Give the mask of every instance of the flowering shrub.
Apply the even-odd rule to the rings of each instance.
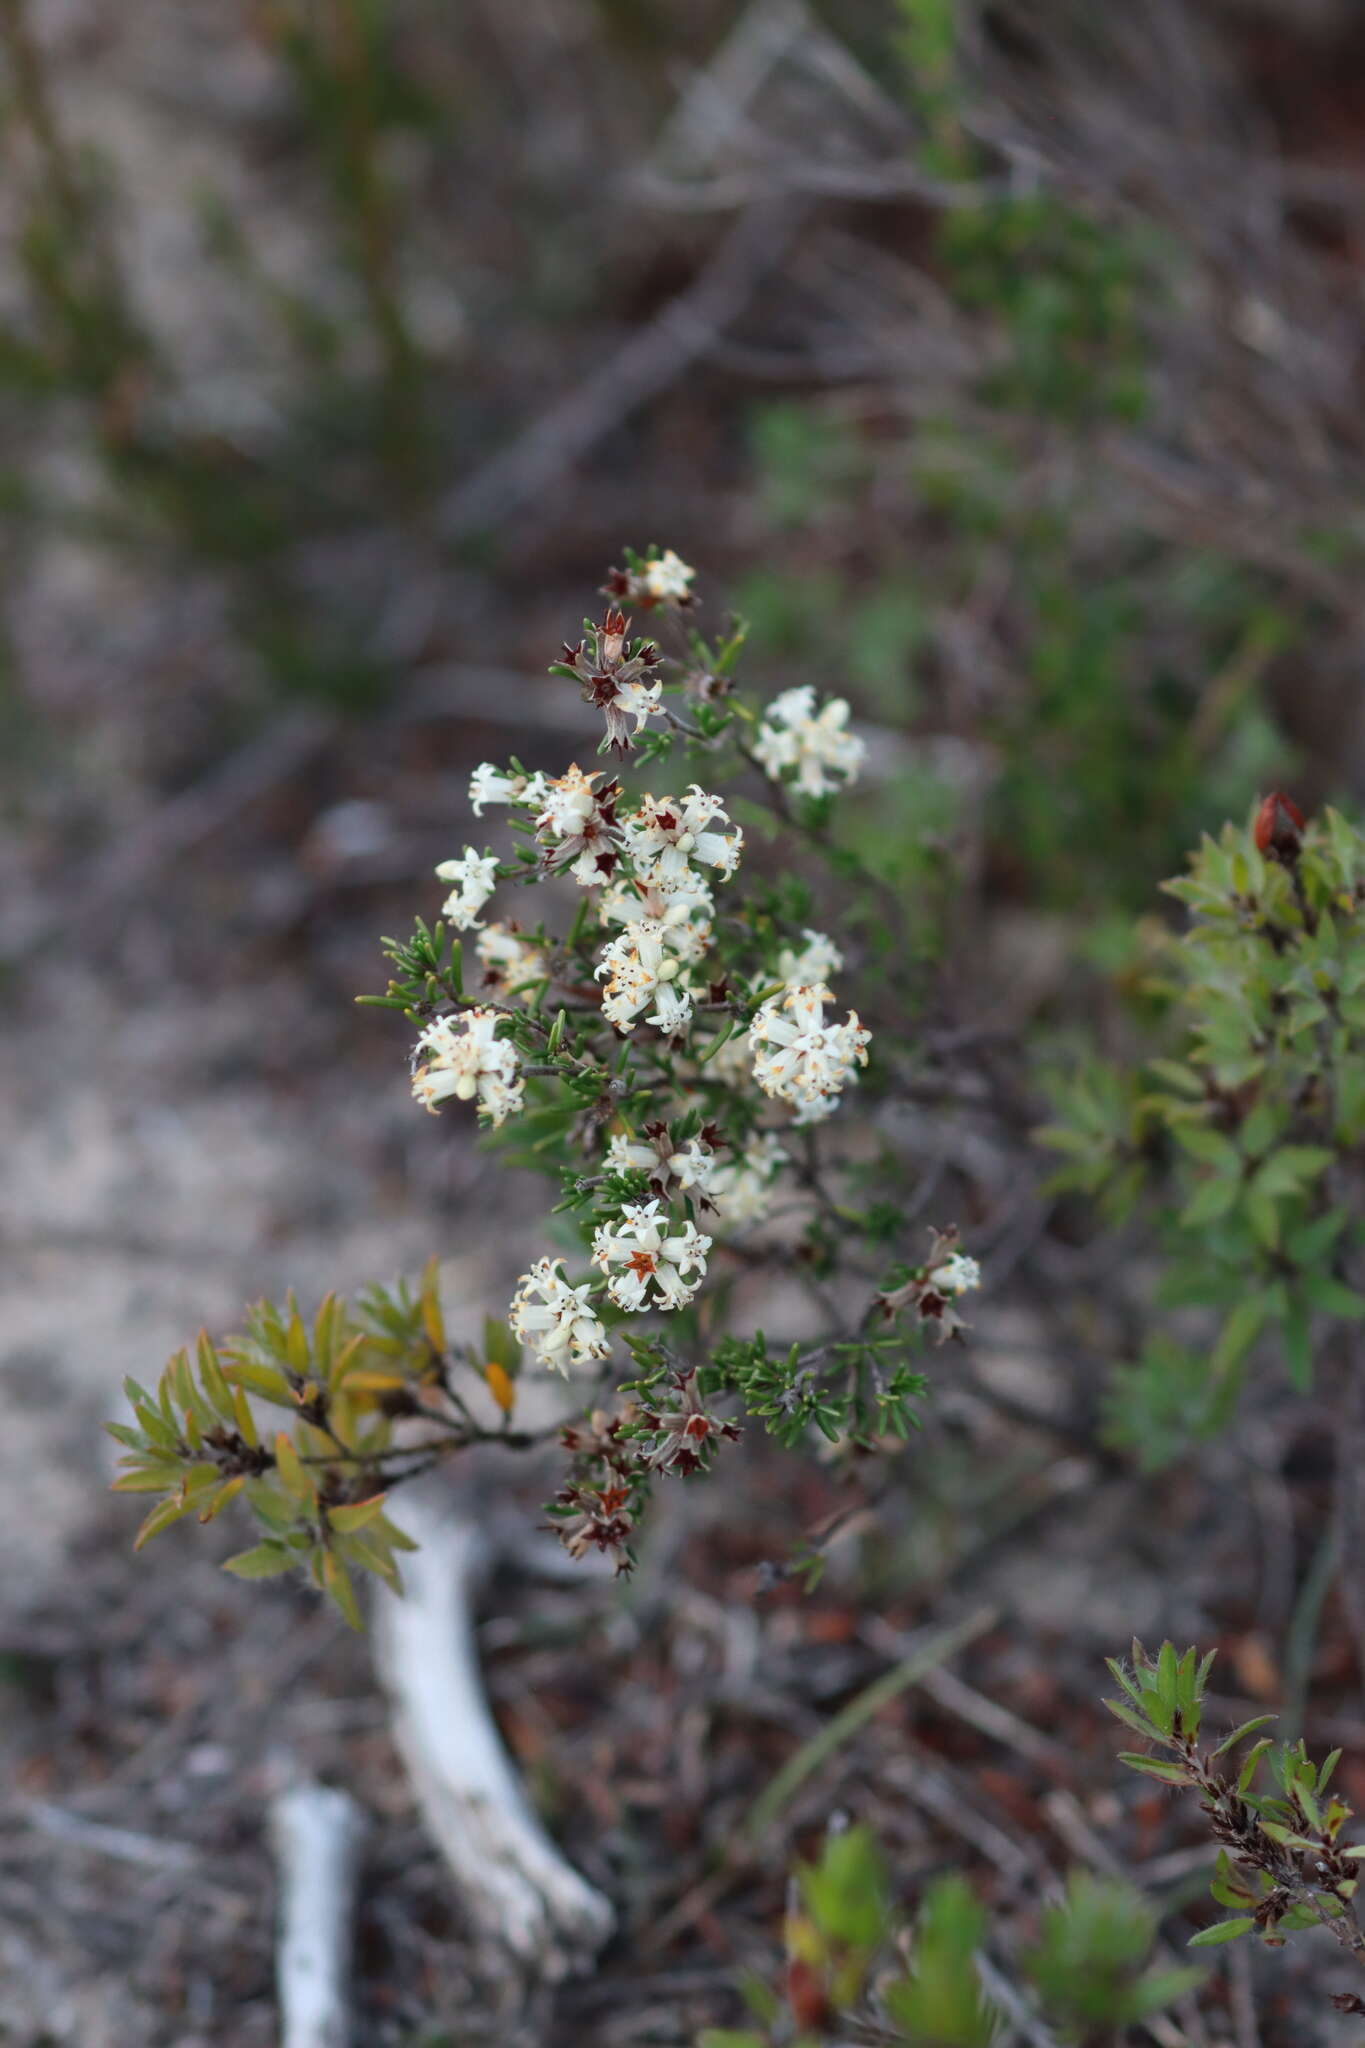
[[[1246,827],[1205,838],[1186,875],[1165,885],[1191,914],[1187,931],[1158,939],[1143,993],[1160,1005],[1161,1054],[1142,1067],[1093,1062],[1057,1089],[1059,1116],[1040,1136],[1065,1158],[1053,1186],[1094,1196],[1111,1221],[1138,1215],[1154,1225],[1167,1256],[1158,1303],[1171,1310],[1202,1312],[1210,1331],[1204,1344],[1157,1329],[1137,1361],[1120,1370],[1110,1399],[1111,1434],[1153,1468],[1228,1421],[1258,1354],[1279,1355],[1300,1392],[1365,1309],[1359,1278],[1362,1198],[1359,1151],[1365,1135],[1365,835],[1334,810],[1308,825],[1293,801],[1274,791],[1257,805]]]
[[[744,1988],[759,2025],[743,2030],[707,2029],[697,2048],[819,2048],[826,2042],[865,2039],[917,2048],[990,2048],[1026,2021],[1033,2039],[1086,2042],[1161,2012],[1200,1980],[1196,1969],[1150,1966],[1156,1918],[1140,1894],[1123,1882],[1073,1871],[1063,1896],[1042,1908],[1035,1942],[1020,1959],[1031,2002],[990,1964],[991,1933],[986,1909],[960,1874],[940,1875],[926,1889],[912,1931],[894,1907],[883,1858],[869,1829],[859,1826],[826,1836],[817,1862],[798,1867],[785,1926],[786,1962],[779,1991],[754,1978]]]
[[[570,1466],[550,1510],[571,1553],[597,1547],[624,1569],[653,1481],[706,1469],[748,1416],[794,1447],[813,1427],[846,1453],[907,1436],[926,1381],[911,1361],[919,1344],[961,1332],[960,1302],[981,1277],[950,1229],[930,1231],[927,1257],[915,1262],[900,1211],[905,1172],[887,1145],[855,1152],[821,1137],[869,1063],[874,1033],[834,995],[844,953],[809,918],[809,890],[751,860],[732,800],[707,785],[743,775],[768,798],[747,810],[766,835],[782,827],[835,873],[844,894],[885,902],[885,886],[830,835],[833,803],[858,777],[865,755],[843,700],[790,688],[761,710],[733,685],[743,630],[712,646],[691,626],[695,573],[673,553],[651,549],[608,575],[605,611],[550,670],[579,688],[610,766],[529,772],[520,762],[479,764],[468,787],[472,816],[505,818],[500,852],[470,844],[435,870],[447,890],[439,921],[384,944],[394,975],[379,1002],[413,1023],[412,1096],[432,1115],[466,1108],[517,1159],[552,1175],[559,1190],[553,1246],[535,1243],[504,1320],[488,1320],[480,1346],[449,1343],[432,1270],[419,1289],[374,1290],[353,1308],[329,1298],[309,1327],[294,1304],[255,1311],[245,1336],[176,1356],[154,1396],[130,1382],[133,1422],[112,1426],[126,1453],[120,1488],[157,1495],[139,1541],[194,1510],[204,1520],[239,1499],[260,1523],[262,1539],[228,1566],[247,1577],[304,1568],[354,1621],[353,1567],[393,1579],[400,1536],[383,1512],[388,1489],[484,1438],[529,1446],[536,1438],[514,1428],[519,1372],[545,1368],[572,1378],[584,1420],[560,1433]],[[748,1268],[793,1273],[811,1296],[817,1330],[781,1340],[728,1327],[734,1278]],[[625,601],[657,616],[675,645],[631,634]],[[255,1409],[262,1401],[286,1412],[292,1427],[262,1437]],[[481,1424],[470,1399],[476,1381],[492,1396],[502,1422]],[[541,891],[546,914],[514,914],[518,891]],[[895,1058],[874,1082],[873,1102],[896,1086]]]

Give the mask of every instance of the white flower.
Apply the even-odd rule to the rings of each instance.
[[[629,925],[620,936],[605,946],[595,977],[606,982],[601,1005],[604,1015],[622,1032],[630,1031],[663,982],[676,978],[679,971],[678,960],[666,952],[662,927],[651,920]]]
[[[647,1172],[661,1189],[672,1179],[683,1189],[706,1193],[716,1168],[715,1153],[697,1137],[673,1149],[665,1123],[646,1126],[646,1132],[656,1134],[656,1142],[651,1143],[618,1132],[610,1139],[604,1159],[605,1170],[618,1172],[635,1170]]]
[[[414,1097],[433,1113],[450,1096],[466,1102],[477,1098],[479,1109],[495,1126],[503,1123],[509,1113],[521,1109],[524,1091],[518,1052],[508,1040],[495,1037],[500,1017],[496,1010],[476,1008],[431,1022],[419,1036],[415,1054],[424,1062],[414,1070],[412,1085]]]
[[[657,1147],[632,1138],[623,1131],[611,1135],[603,1161],[604,1169],[609,1172],[636,1170],[657,1173],[660,1163]]]
[[[939,1293],[951,1296],[974,1290],[980,1286],[980,1267],[976,1260],[962,1253],[953,1253],[943,1264],[935,1268],[929,1275],[929,1284]]]
[[[866,750],[864,740],[846,730],[850,707],[843,698],[830,699],[816,715],[814,687],[805,684],[783,692],[770,704],[754,745],[754,753],[772,780],[782,781],[784,770],[795,769],[794,784],[803,793],[816,796],[853,782],[858,773]]]
[[[574,762],[560,777],[548,779],[544,788],[542,810],[536,821],[537,829],[550,833],[557,839],[576,836],[597,808],[593,788],[601,778],[601,770],[588,776]]]
[[[724,879],[734,874],[743,846],[743,835],[738,826],[727,833],[708,829],[714,819],[730,824],[720,800],[693,785],[684,800],[645,794],[635,815],[623,823],[623,832],[632,858],[649,879],[685,880],[692,859],[716,867]]]
[[[605,893],[600,909],[604,920],[624,923],[622,934],[605,945],[595,978],[607,981],[602,1005],[604,1013],[619,1030],[627,1031],[663,985],[678,980],[683,968],[703,958],[711,937],[711,925],[705,914],[711,903],[710,890],[700,877],[691,876],[617,885]],[[656,1013],[655,1021],[665,1030],[681,1029],[691,1016],[692,997],[682,986],[674,997]],[[700,923],[693,920],[697,910],[703,913]]]
[[[542,802],[546,778],[538,772],[530,776],[505,773],[486,761],[477,767],[470,781],[469,798],[476,817],[482,815],[484,805],[492,803],[533,806]]]
[[[693,1015],[693,997],[690,989],[674,982],[658,989],[654,1008],[647,1021],[668,1036],[676,1036],[685,1031]]]
[[[588,887],[607,882],[619,859],[618,846],[620,835],[614,816],[620,787],[613,778],[599,791],[594,787],[601,779],[601,770],[588,776],[573,763],[563,775],[544,783],[543,806],[536,820],[537,835],[548,847],[543,864],[554,870],[566,869],[581,886]]]
[[[715,1153],[698,1138],[693,1138],[671,1155],[667,1162],[670,1172],[683,1189],[705,1193],[709,1187],[716,1166]]]
[[[663,1235],[669,1219],[656,1199],[647,1203],[624,1205],[620,1226],[600,1225],[594,1235],[592,1261],[607,1277],[607,1291],[614,1303],[625,1311],[638,1312],[650,1307],[673,1310],[687,1305],[704,1279],[711,1238],[698,1232],[689,1220],[677,1234]]]
[[[776,974],[789,985],[811,985],[826,982],[844,966],[843,956],[830,938],[807,927],[802,935],[806,943],[799,953],[786,947],[778,954]]]
[[[685,602],[691,595],[689,587],[695,577],[695,570],[684,562],[672,549],[667,549],[662,556],[644,563],[639,578],[643,592],[658,603],[672,599]]]
[[[590,1304],[591,1283],[573,1289],[563,1277],[561,1258],[542,1258],[520,1280],[508,1314],[509,1326],[518,1340],[532,1350],[542,1365],[567,1375],[569,1367],[608,1357],[610,1347],[604,1327]]]
[[[616,884],[603,895],[599,913],[603,922],[620,922],[629,928],[656,927],[668,952],[683,964],[693,965],[704,956],[710,941],[712,928],[709,914],[714,905],[709,886],[698,874],[670,877],[659,876]]]
[[[498,861],[496,855],[480,856],[468,845],[461,859],[441,862],[435,870],[438,879],[457,884],[443,906],[442,915],[460,931],[479,926],[478,912],[493,894],[497,877]]]
[[[740,1157],[715,1168],[708,1192],[724,1223],[737,1228],[762,1219],[771,1205],[773,1188],[778,1172],[789,1156],[772,1133],[760,1133],[752,1137]]]
[[[506,925],[494,922],[480,928],[475,944],[477,956],[485,970],[485,985],[520,991],[520,998],[524,1003],[534,1000],[536,990],[534,984],[545,977],[545,962],[543,953]]]
[[[855,1065],[866,1065],[866,1048],[871,1036],[851,1011],[845,1024],[824,1025],[823,1006],[834,999],[825,985],[796,986],[762,1004],[750,1027],[754,1077],[763,1092],[796,1106],[798,1123],[812,1122],[830,1113],[840,1090],[855,1077]]]

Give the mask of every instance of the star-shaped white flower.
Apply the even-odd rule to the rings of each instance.
[[[830,938],[807,927],[802,934],[805,944],[799,952],[785,947],[779,953],[776,965],[777,975],[789,985],[811,985],[828,982],[831,976],[841,970],[844,963],[843,956]]]
[[[475,928],[480,924],[478,913],[493,894],[497,878],[498,860],[495,855],[480,856],[473,847],[467,847],[461,859],[441,862],[435,870],[438,879],[455,885],[442,908],[442,916],[459,930]]]
[[[524,1087],[517,1050],[508,1040],[495,1037],[500,1018],[498,1011],[476,1008],[436,1020],[423,1030],[417,1042],[412,1087],[413,1096],[434,1114],[444,1100],[477,1101],[480,1112],[494,1125],[501,1125],[509,1114],[522,1108]]]
[[[978,1260],[957,1251],[929,1274],[929,1284],[940,1293],[953,1297],[980,1287],[981,1275]]]
[[[695,570],[684,562],[673,549],[666,549],[662,555],[645,563],[640,572],[639,580],[645,593],[656,602],[685,601],[690,597],[690,586],[695,577]]]
[[[622,829],[629,852],[643,876],[668,881],[686,879],[692,861],[716,867],[723,878],[729,878],[737,867],[743,845],[743,833],[737,826],[726,832],[710,829],[716,819],[728,826],[730,822],[720,800],[693,784],[685,798],[644,796],[635,815],[623,822]]]
[[[825,985],[796,986],[762,1004],[750,1028],[754,1078],[765,1093],[794,1105],[799,1123],[814,1121],[830,1113],[842,1088],[856,1076],[855,1067],[865,1065],[871,1033],[860,1025],[856,1012],[850,1012],[844,1024],[824,1025],[823,1008],[834,999]]]
[[[815,797],[854,782],[866,752],[864,740],[847,730],[849,707],[844,698],[829,699],[817,714],[815,708],[816,695],[812,685],[803,685],[785,691],[770,703],[754,744],[754,754],[774,782],[787,779],[785,771],[794,770],[793,783],[802,792]]]
[[[507,1317],[514,1336],[535,1354],[540,1363],[567,1376],[570,1365],[582,1365],[607,1357],[611,1348],[603,1325],[590,1304],[591,1282],[575,1289],[563,1278],[561,1258],[541,1258],[520,1280]]]
[[[644,1204],[625,1204],[619,1226],[602,1225],[594,1234],[592,1261],[606,1277],[608,1294],[617,1306],[631,1313],[651,1308],[676,1310],[689,1303],[704,1279],[711,1238],[698,1232],[689,1220],[678,1233],[666,1234],[669,1219],[656,1199]]]
[[[600,791],[595,787],[602,779],[601,771],[586,775],[575,762],[560,777],[550,779],[544,786],[542,809],[536,820],[537,836],[545,847],[544,864],[552,870],[567,870],[582,887],[607,883],[617,863],[620,831],[615,822],[615,806],[620,786],[612,779]]]

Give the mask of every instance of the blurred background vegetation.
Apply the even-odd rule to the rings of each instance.
[[[431,0],[262,0],[237,7],[3,3],[4,273],[0,341],[6,577],[4,687],[11,822],[93,854],[134,817],[300,706],[333,720],[477,718],[479,665],[516,672],[515,703],[534,721],[543,656],[624,538],[660,538],[699,562],[712,599],[751,618],[756,677],[842,689],[905,747],[862,828],[894,873],[912,876],[930,828],[971,876],[985,910],[1016,905],[1112,966],[1122,927],[1201,826],[1238,812],[1266,777],[1349,799],[1365,770],[1359,627],[1358,184],[1348,62],[1360,36],[1349,10],[1160,1],[1136,14],[1061,1],[863,0],[835,9],[788,0],[666,8],[645,0],[448,7]],[[26,934],[41,881],[23,855],[9,917]]]
[[[195,1120],[197,1099],[264,1076],[278,1149],[304,1129],[329,1165],[293,1180],[264,1146],[243,1156],[279,1211],[234,1247],[243,1287],[363,1283],[362,1256],[421,1263],[450,1223],[491,1236],[498,1211],[460,1149],[415,1142],[394,1036],[357,1023],[350,997],[377,984],[376,932],[406,928],[423,875],[458,844],[468,767],[515,749],[533,766],[581,743],[580,707],[543,673],[624,544],[672,546],[697,567],[708,635],[732,612],[750,621],[745,683],[847,695],[872,742],[873,773],[839,825],[906,899],[914,943],[941,960],[940,1023],[987,1022],[1073,1081],[1079,1057],[1145,1044],[1152,920],[1174,917],[1158,886],[1195,842],[1273,785],[1358,816],[1365,787],[1364,19],[1348,0],[687,0],[0,0],[0,961],[24,1098],[70,1087],[223,1139],[175,1215],[212,1219],[234,1131]],[[1255,1589],[1258,1553],[1177,1477],[1150,1522],[1209,1530],[1242,1690],[1269,1698],[1284,1632],[1289,1693],[1302,1706],[1324,1595],[1318,1552],[1330,1416],[1218,1482],[1284,1538]],[[1072,1468],[947,1432],[916,1477],[915,1516],[861,1568],[865,1610],[930,1599],[1072,1492]],[[1045,1227],[1036,1206],[989,1252],[1026,1302],[1074,1285],[1084,1452],[1095,1451],[1096,1357],[1133,1356],[1145,1268],[1111,1288],[1123,1241],[1081,1271],[1094,1220],[1074,1195],[1046,1211],[1052,1265],[1021,1260]],[[63,1359],[96,1348],[143,1372],[150,1328],[177,1344],[218,1299],[170,1234],[166,1258],[187,1268],[150,1311],[133,1289],[117,1345],[102,1283],[47,1277]],[[117,1563],[105,1590],[125,1633],[100,1671],[132,1730],[161,1725],[164,1678],[128,1652],[138,1615],[191,1661],[195,1607]],[[1090,1664],[1137,1620],[1118,1594],[1074,1617],[1062,1560],[1050,1627],[1085,1639],[1062,1678],[1002,1647],[1038,1718],[1093,1742]],[[75,1586],[54,1635],[16,1629],[42,1757],[53,1671],[86,1670],[89,1590]],[[408,1986],[436,1970],[439,1882],[422,1865],[372,1975]],[[719,1742],[676,1825],[693,1879],[735,1792]],[[592,1706],[551,1732],[583,1859]],[[1188,1553],[1148,1555],[1137,1538],[1104,1578],[1188,1585]],[[82,1215],[44,1128],[23,1198]],[[718,1594],[776,1545],[751,1529],[711,1547]],[[836,1608],[826,1626],[827,1702],[852,1682],[854,1622]],[[231,1998],[253,1996],[269,2039],[268,1937],[259,1927]],[[236,1785],[196,1818],[241,1848]],[[572,1702],[575,1648],[525,1660]],[[801,1645],[775,1681],[811,1712]],[[257,1655],[245,1642],[218,1693],[236,1699]],[[242,1899],[261,1894],[256,1842],[235,1867]],[[222,1705],[184,1740],[237,1739]]]

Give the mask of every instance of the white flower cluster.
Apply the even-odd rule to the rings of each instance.
[[[435,870],[438,879],[455,885],[442,908],[442,917],[461,931],[477,927],[480,922],[478,914],[494,892],[499,864],[496,855],[481,856],[468,845],[462,859],[443,861]]]
[[[974,1259],[960,1252],[956,1252],[929,1274],[929,1284],[940,1293],[952,1297],[979,1288],[981,1278],[979,1263]]]
[[[624,1204],[619,1226],[600,1225],[593,1236],[592,1261],[606,1277],[608,1296],[623,1310],[637,1313],[649,1307],[675,1311],[687,1305],[697,1291],[706,1274],[706,1257],[713,1239],[698,1232],[691,1220],[679,1232],[665,1235],[670,1218],[656,1199],[644,1204]]]
[[[657,602],[685,602],[691,597],[690,587],[697,573],[670,548],[642,566],[639,578],[645,592]]]
[[[802,934],[805,944],[799,952],[784,947],[778,954],[776,973],[788,986],[813,985],[827,983],[831,976],[841,970],[844,964],[843,956],[830,938],[807,927]]]
[[[754,744],[754,754],[773,781],[785,780],[785,771],[794,770],[793,785],[804,794],[816,797],[854,782],[866,752],[864,740],[848,730],[849,704],[842,698],[829,699],[817,715],[815,710],[816,694],[813,686],[803,685],[786,690],[770,703]]]
[[[734,875],[743,847],[743,833],[737,826],[727,833],[709,829],[717,819],[730,824],[720,799],[693,785],[684,800],[645,794],[636,813],[622,824],[624,842],[641,877],[667,885],[688,878],[692,860],[715,867],[724,880]]]
[[[501,1125],[509,1114],[522,1108],[525,1083],[519,1072],[520,1058],[513,1044],[496,1036],[500,1013],[488,1008],[470,1008],[457,1016],[439,1018],[423,1029],[417,1043],[412,1095],[433,1114],[444,1100],[477,1101],[480,1111],[495,1125]]]
[[[652,1002],[656,1008],[650,1020],[671,1036],[687,1027],[694,1001],[683,970],[702,960],[710,937],[712,898],[708,886],[698,877],[685,877],[670,887],[659,881],[621,885],[604,898],[601,908],[604,921],[623,923],[623,931],[604,946],[595,977],[604,983],[602,1011],[619,1032],[629,1033]]]
[[[756,1088],[790,1106],[799,1125],[827,1115],[866,1057],[869,1035],[856,1016],[826,1024],[830,979],[844,966],[840,949],[827,935],[808,928],[765,969],[764,983],[782,988],[762,1004],[747,1031],[735,1031],[702,1065],[689,1062],[681,1042],[708,987],[706,964],[715,933],[715,888],[736,875],[745,840],[720,797],[693,783],[681,796],[647,793],[632,801],[608,770],[586,772],[575,762],[555,777],[483,762],[470,777],[469,798],[476,817],[492,804],[512,807],[524,838],[534,835],[540,873],[571,876],[602,926],[596,965],[601,1017],[624,1036],[644,1021],[672,1041],[665,1071],[683,1097],[694,1087],[708,1118],[713,1104],[701,1076],[738,1091]],[[542,1257],[521,1277],[507,1316],[513,1335],[543,1366],[566,1374],[609,1357],[610,1341],[599,1310],[604,1297],[626,1314],[685,1309],[704,1282],[712,1238],[670,1210],[684,1196],[725,1231],[740,1231],[768,1215],[787,1154],[777,1132],[755,1129],[732,1150],[710,1121],[701,1136],[675,1141],[665,1116],[610,1138],[603,1162],[608,1173],[634,1169],[648,1176],[648,1198],[630,1203],[591,1234],[593,1277],[573,1286],[561,1256]],[[477,1005],[426,1025],[416,1048],[412,1093],[432,1112],[449,1099],[476,1103],[481,1118],[498,1126],[524,1104],[522,1057],[507,1028],[525,1047],[548,1035],[537,1011],[530,1021],[509,1021],[498,1008]],[[499,859],[470,847],[435,871],[450,891],[441,915],[459,931],[471,931],[487,991],[537,1004],[551,977],[564,977],[546,1005],[584,1012],[583,963],[541,937],[524,937],[514,922],[482,921],[499,876]],[[753,753],[769,775],[815,797],[853,782],[865,753],[842,698],[820,705],[811,686],[780,693],[759,725]],[[629,640],[624,612],[613,606],[558,667],[606,717],[606,743],[620,755],[661,706],[660,651],[653,642]],[[680,611],[692,604],[694,572],[671,548],[612,576],[612,594]],[[977,1284],[974,1262],[946,1251],[932,1281],[947,1297]],[[528,860],[503,872],[521,882],[535,874]],[[727,960],[708,977],[716,985],[734,971]]]
[[[716,1155],[711,1148],[696,1137],[670,1151],[664,1146],[649,1144],[618,1132],[610,1139],[603,1163],[608,1171],[620,1172],[633,1169],[648,1172],[654,1180],[665,1183],[672,1179],[684,1191],[706,1194],[716,1170]]]
[[[795,1106],[797,1124],[816,1121],[832,1112],[842,1087],[856,1078],[855,1067],[866,1063],[870,1033],[851,1010],[845,1023],[824,1024],[824,1007],[834,999],[825,984],[797,985],[763,1003],[750,1028],[754,1078],[765,1093]]]
[[[537,836],[545,848],[545,866],[557,870],[566,870],[581,887],[592,887],[607,882],[618,860],[621,834],[615,822],[615,801],[619,786],[613,781],[600,793],[595,787],[602,779],[601,771],[586,775],[575,762],[561,776],[544,782],[543,806],[536,820]]]
[[[567,1376],[569,1366],[587,1364],[607,1357],[610,1349],[605,1329],[590,1303],[591,1283],[572,1288],[563,1276],[561,1258],[541,1258],[520,1281],[509,1310],[508,1323],[517,1340],[531,1350],[542,1364]]]

